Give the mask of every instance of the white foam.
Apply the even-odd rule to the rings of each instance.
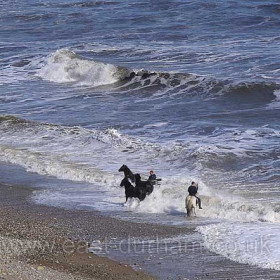
[[[155,122],[157,123],[152,123],[144,126],[147,128],[152,128],[159,127],[163,127],[168,125],[168,122]]]
[[[146,142],[139,139],[122,134],[115,129],[107,129],[102,131],[85,129],[80,127],[69,127],[23,122],[19,120],[16,121],[12,120],[3,121],[0,126],[1,132],[0,136],[1,144],[1,158],[6,161],[19,164],[25,167],[27,170],[41,174],[46,174],[69,180],[81,180],[87,182],[94,182],[92,174],[96,173],[100,176],[109,179],[111,172],[115,173],[123,163],[129,162],[130,168],[137,167],[138,173],[140,165],[142,169],[149,170],[153,165],[153,161],[158,159],[167,155],[175,158],[180,151],[175,146],[171,147],[162,147],[158,145]],[[100,170],[107,170],[107,174],[105,177],[101,174]]]
[[[44,79],[54,82],[59,83],[73,83],[80,86],[98,86],[110,84],[117,82],[119,78],[118,73],[118,68],[114,65],[83,59],[78,56],[73,52],[66,49],[57,51],[48,58],[46,64],[42,68],[37,71],[37,75]]]
[[[242,221],[264,221],[274,223],[280,223],[280,213],[274,211],[274,209],[266,202],[261,203],[261,202],[249,200],[238,196],[227,194],[224,192],[220,192],[217,194],[212,190],[213,193],[214,194],[202,197],[204,206],[207,211],[201,211],[200,215],[204,217],[217,219],[221,220]]]
[[[24,121],[13,117],[1,122],[0,127],[1,131],[0,138],[0,159],[23,166],[27,170],[41,174],[54,176],[58,178],[95,184],[106,190],[118,187],[123,175],[117,171],[122,163],[129,163],[129,167],[136,173],[148,172],[153,165],[160,169],[160,175],[163,179],[161,186],[156,186],[154,192],[145,200],[138,205],[128,205],[131,211],[146,213],[185,213],[184,200],[187,195],[187,189],[191,180],[199,181],[199,195],[202,199],[204,209],[197,212],[197,216],[213,219],[220,219],[252,221],[268,221],[276,223],[280,221],[280,214],[273,209],[269,204],[251,200],[246,200],[231,193],[209,187],[201,179],[200,166],[190,172],[186,167],[185,160],[191,158],[195,153],[197,157],[196,164],[199,163],[199,156],[203,157],[209,149],[195,143],[185,145],[180,143],[154,144],[121,133],[115,129],[107,129],[102,131],[86,129],[79,127],[69,127]],[[124,190],[122,189],[115,193],[109,193],[107,203],[115,204],[111,199],[117,198],[123,202]],[[80,193],[81,199],[85,198],[83,203],[96,205],[96,201]],[[208,146],[214,151],[215,146]],[[71,199],[71,192],[68,199]],[[250,135],[255,134],[251,131]]]
[[[275,96],[276,97],[272,102],[268,104],[268,108],[271,109],[277,109],[275,108],[279,109],[280,97],[280,90],[275,90],[273,93]]]
[[[244,263],[270,269],[280,270],[280,239],[279,235],[280,229],[280,224],[254,223],[223,223],[221,224],[217,224],[205,226],[200,226],[196,229],[202,234],[204,240],[204,244],[208,249],[229,259],[240,263]]]
[[[44,153],[40,153],[29,151],[24,150],[16,149],[9,147],[2,146],[0,149],[0,158],[5,161],[23,166],[27,171],[31,172],[35,172],[42,175],[49,175],[54,176],[60,179],[65,179],[74,181],[94,183],[98,183],[107,187],[114,186],[116,185],[116,177],[112,174],[105,171],[88,165],[80,164],[62,159],[58,156],[52,155],[44,155]]]
[[[178,194],[182,191],[185,197],[186,191],[187,190],[180,190],[176,187],[176,191],[171,189],[170,187],[165,187],[163,186],[159,187],[155,186],[155,189],[152,194],[139,204],[134,204],[131,208],[131,205],[128,207],[136,212],[147,213],[175,213],[177,212],[184,213],[184,199],[181,198],[183,197],[178,197]]]

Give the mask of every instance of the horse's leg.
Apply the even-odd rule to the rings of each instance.
[[[187,215],[189,218],[190,214],[190,211],[187,207]]]

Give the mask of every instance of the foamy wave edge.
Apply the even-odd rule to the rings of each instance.
[[[280,228],[279,224],[245,223],[231,223],[223,223],[197,227],[196,231],[200,232],[203,238],[203,244],[210,251],[222,256],[235,262],[247,264],[267,269],[280,270],[279,254],[277,251],[279,247],[280,239],[277,239],[278,233]]]
[[[197,146],[163,146],[150,143],[122,134],[114,129],[100,130],[91,130],[80,127],[69,127],[31,121],[18,118],[14,116],[0,116],[1,141],[0,150],[0,158],[5,161],[22,166],[28,171],[44,175],[54,176],[61,179],[97,184],[109,189],[119,185],[122,175],[116,171],[124,163],[120,157],[126,158],[129,154],[142,153],[146,156],[159,157],[164,160],[168,159],[179,160],[180,164],[187,158],[192,157],[193,152],[197,151]],[[205,210],[198,211],[198,216],[212,219],[238,221],[256,221],[280,223],[280,213],[267,205],[263,205],[222,191],[218,191],[206,185],[192,174],[185,173],[185,176],[180,176],[164,178],[161,188],[144,201],[135,211],[160,213],[184,212],[184,198],[187,194],[187,187],[191,178],[199,182],[201,196]],[[112,161],[112,157],[117,159],[114,167],[111,171],[107,171],[106,160],[104,169],[101,165],[105,155]],[[96,158],[94,162],[89,161],[92,157]]]

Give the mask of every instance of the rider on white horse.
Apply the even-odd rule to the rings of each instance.
[[[191,184],[191,186],[189,186],[188,191],[190,196],[195,196],[197,200],[199,205],[199,209],[202,209],[201,204],[201,200],[200,198],[196,196],[198,189],[198,185],[193,181]]]

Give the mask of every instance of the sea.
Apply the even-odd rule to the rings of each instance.
[[[280,271],[280,32],[280,3],[276,0],[234,0],[230,1],[196,0],[141,0],[137,1],[125,0],[11,0],[0,2],[0,157],[2,169],[1,180],[20,181],[27,173],[42,178],[32,183],[39,186],[32,198],[35,202],[60,207],[93,210],[113,217],[144,223],[156,223],[177,226],[195,225],[205,247],[217,254],[237,262]],[[143,201],[131,200],[125,204],[124,189],[119,186],[124,174],[117,171],[124,164],[147,180],[151,168],[162,181],[155,188],[154,192]],[[186,220],[185,203],[188,185],[197,181],[203,209],[197,211],[197,216]],[[262,251],[248,250],[248,245],[260,240],[267,242]],[[21,172],[9,172],[13,168]]]

